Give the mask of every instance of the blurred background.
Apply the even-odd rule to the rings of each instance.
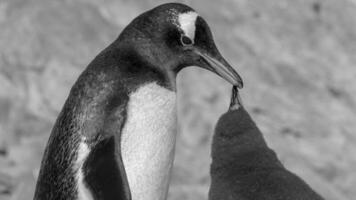
[[[241,93],[245,105],[263,132],[268,143],[277,153],[287,168],[299,175],[328,200],[353,200],[356,195],[356,65],[356,0],[229,0],[197,0],[193,1],[179,1],[194,7],[209,23],[220,51],[243,77],[245,86]],[[32,199],[41,159],[50,131],[74,81],[96,55],[116,38],[122,29],[137,15],[166,1],[92,0],[0,0],[0,190],[0,200],[19,200]],[[168,200],[206,200],[210,181],[209,174],[211,138],[217,118],[228,108],[230,85],[212,73],[196,68],[187,68],[179,75],[178,84],[179,131],[174,169]]]

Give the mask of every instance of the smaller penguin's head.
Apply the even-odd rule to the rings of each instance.
[[[235,153],[243,152],[243,149],[266,148],[266,144],[263,138],[262,134],[253,120],[242,104],[237,87],[233,86],[232,90],[231,99],[230,105],[228,111],[221,116],[218,121],[215,128],[215,133],[213,138],[212,153],[212,158],[221,160],[229,160],[234,159]],[[218,163],[214,162],[218,165],[221,165],[222,162]]]
[[[235,86],[233,86],[232,89],[230,105],[228,111],[225,113],[220,117],[218,122],[216,128],[217,135],[229,135],[231,136],[236,135],[246,129],[250,127],[253,122],[249,115],[244,108],[239,94],[238,88]]]
[[[156,67],[161,71],[172,74],[174,79],[177,73],[182,69],[188,66],[198,66],[211,71],[215,73],[239,88],[243,88],[243,82],[239,75],[222,56],[219,52],[214,42],[212,34],[208,25],[203,18],[198,15],[193,9],[183,4],[175,3],[169,3],[157,7],[142,14],[133,20],[120,36],[122,40],[131,41],[131,46],[135,46],[137,50],[153,63],[155,63]]]
[[[230,105],[228,111],[221,116],[218,121],[215,128],[215,133],[213,139],[213,159],[216,155],[221,156],[231,156],[231,154],[242,146],[250,145],[254,144],[255,140],[260,137],[259,131],[253,120],[243,106],[239,94],[239,92],[236,86],[233,86],[232,90],[231,99]],[[224,153],[219,152],[223,151]]]

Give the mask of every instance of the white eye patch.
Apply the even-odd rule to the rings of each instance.
[[[187,36],[193,41],[194,41],[195,35],[195,31],[196,27],[195,24],[198,14],[195,12],[192,11],[188,12],[179,14],[178,18],[178,22],[181,29],[184,33]]]

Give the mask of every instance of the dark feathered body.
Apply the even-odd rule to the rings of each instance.
[[[310,200],[320,200],[324,199],[316,193],[301,179],[289,171],[282,165],[274,151],[268,147],[260,131],[245,109],[241,106],[237,109],[231,110],[224,114],[219,120],[217,124],[212,146],[211,183],[209,194],[209,200]]]
[[[170,91],[175,91],[175,76],[181,68],[190,63],[185,57],[179,54],[179,33],[176,25],[172,24],[174,14],[193,10],[183,4],[165,4],[141,15],[133,20],[123,31],[117,39],[94,59],[80,76],[72,88],[63,108],[57,119],[50,136],[43,158],[34,197],[35,200],[105,199],[127,200],[132,199],[125,168],[123,164],[121,148],[122,130],[127,119],[128,105],[130,95],[143,85],[154,83]],[[160,194],[166,191],[155,191]],[[135,113],[139,115],[144,115],[144,113]]]
[[[139,83],[136,81],[147,82],[156,80],[157,76],[154,70],[150,71],[139,69],[131,66],[145,66],[145,63],[139,63],[139,58],[134,59],[135,64],[131,62],[132,55],[127,54],[127,58],[118,56],[115,47],[111,46],[100,54],[88,67],[79,78],[73,87],[52,131],[43,160],[41,170],[39,175],[35,199],[76,199],[76,172],[75,162],[78,157],[78,146],[81,142],[85,142],[91,151],[86,162],[85,160],[83,172],[90,183],[90,179],[95,179],[96,185],[102,185],[102,189],[92,185],[87,186],[93,190],[102,192],[94,192],[100,200],[102,196],[111,194],[116,197],[129,195],[127,184],[119,184],[127,182],[124,171],[119,172],[118,168],[123,168],[121,160],[113,160],[121,157],[114,154],[119,155],[120,143],[120,131],[124,123],[126,114],[126,108],[129,92],[134,90]],[[140,79],[129,79],[132,75],[141,76]],[[106,173],[111,175],[99,174],[98,172]],[[106,170],[95,170],[103,167]],[[123,186],[122,188],[117,188],[118,184]],[[81,141],[83,137],[86,141]],[[111,177],[109,181],[107,177]]]

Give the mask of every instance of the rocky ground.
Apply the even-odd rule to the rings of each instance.
[[[256,0],[195,1],[182,1],[195,8],[210,24],[218,47],[227,60],[237,69],[244,79],[245,87],[241,93],[245,105],[263,131],[270,146],[275,149],[285,165],[304,179],[328,200],[352,200],[356,195],[356,133],[356,0],[278,0],[270,1]],[[114,40],[127,23],[140,13],[166,1],[90,0],[0,0],[0,200],[21,200],[32,198],[36,179],[42,154],[51,129],[72,85],[80,73],[97,53]],[[169,195],[169,199],[206,200],[209,183],[210,146],[213,129],[218,117],[228,108],[230,85],[210,72],[195,68],[184,69],[179,76],[179,132],[176,157]]]

